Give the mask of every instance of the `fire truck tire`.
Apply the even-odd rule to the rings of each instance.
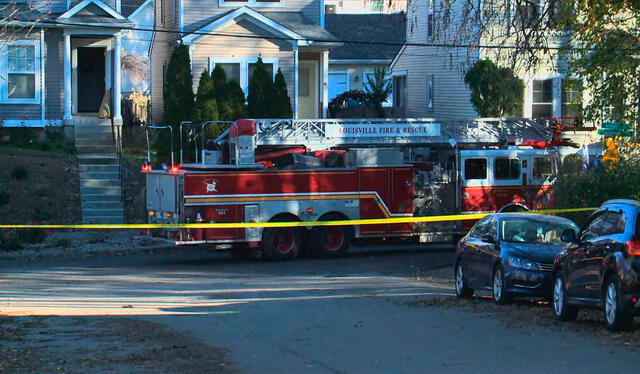
[[[310,231],[309,240],[309,245],[312,253],[317,256],[322,257],[339,257],[345,255],[349,248],[353,235],[353,228],[350,226],[317,226]],[[338,220],[345,219],[344,217],[331,215],[321,218],[321,220]]]
[[[303,229],[294,227],[284,227],[282,228],[265,228],[262,237],[262,257],[267,260],[274,261],[279,261],[290,260],[296,258],[300,252],[303,245]],[[277,217],[270,222],[285,222],[292,220],[287,217],[280,219]]]

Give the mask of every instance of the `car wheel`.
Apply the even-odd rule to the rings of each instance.
[[[262,239],[262,254],[265,259],[278,261],[295,259],[298,255],[302,246],[303,233],[300,228],[288,227],[284,227],[282,228],[264,228]]]
[[[510,301],[510,295],[506,292],[505,287],[505,282],[503,269],[499,264],[494,268],[492,288],[493,298],[496,303],[502,305]]]
[[[563,278],[559,275],[555,276],[553,286],[552,305],[554,316],[557,320],[564,321],[575,321],[577,317],[578,313],[578,308],[567,304],[567,298],[566,287]]]
[[[312,253],[320,257],[337,257],[344,256],[348,251],[353,234],[353,229],[349,226],[317,226],[312,229],[310,233],[310,244]],[[339,219],[341,218],[330,218],[327,220]]]
[[[474,289],[467,287],[464,277],[464,271],[462,263],[460,261],[456,263],[455,272],[455,288],[456,296],[460,298],[468,298],[472,297],[474,293]]]
[[[606,326],[611,330],[616,331],[629,330],[633,324],[633,315],[630,309],[625,307],[620,301],[620,295],[617,277],[612,276],[605,282],[604,295],[604,316]]]

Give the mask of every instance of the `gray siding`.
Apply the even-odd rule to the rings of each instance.
[[[163,33],[154,33],[151,51],[151,74],[152,108],[152,123],[157,124],[161,123],[164,108],[163,95],[163,86],[164,78],[163,73],[165,65],[168,65],[169,60],[177,39],[177,34]],[[176,10],[177,4],[176,0],[156,0],[155,12],[156,26],[165,29],[177,29],[178,25],[177,18],[167,16]]]
[[[45,47],[46,51],[45,66],[45,110],[47,119],[62,119],[64,112],[64,67],[63,54],[64,48],[63,31],[58,29],[51,29],[45,33]]]
[[[54,14],[59,13],[64,13],[67,9],[67,4],[66,0],[38,0],[33,3],[34,8],[38,10],[43,13],[49,13],[49,12]]]
[[[184,8],[184,27],[185,31],[192,31],[197,30],[208,24],[217,16],[222,13],[225,13],[236,9],[231,7],[218,7],[218,0],[183,0]],[[285,6],[281,7],[255,7],[254,9],[259,12],[277,12],[281,11],[288,12],[301,12],[315,24],[320,24],[320,14],[321,0],[285,0]],[[237,8],[242,7],[241,3]]]
[[[393,75],[406,73],[407,81],[406,117],[433,117],[445,119],[474,118],[478,116],[470,102],[470,93],[464,82],[464,71],[478,59],[478,52],[468,50],[464,48],[446,48],[423,46],[407,46],[397,58],[393,66]],[[443,39],[432,39],[427,36],[427,1],[415,1],[410,4],[407,16],[407,43],[442,43]],[[426,107],[426,81],[432,74],[434,78],[434,87],[433,110],[429,112]],[[461,0],[455,0],[452,11],[460,13]],[[440,2],[435,2],[437,7]],[[448,26],[455,29],[456,26]]]

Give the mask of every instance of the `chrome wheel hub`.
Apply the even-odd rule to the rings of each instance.
[[[605,313],[607,321],[610,325],[615,323],[617,307],[617,291],[614,283],[612,281],[608,286],[606,291],[605,302]]]
[[[463,281],[463,272],[462,265],[458,265],[457,268],[456,273],[456,277],[455,282],[456,292],[458,295],[462,294],[463,286],[464,286]]]
[[[494,274],[493,287],[493,291],[494,297],[496,300],[500,300],[502,295],[503,289],[502,291],[503,283],[502,279],[501,270],[497,269]]]
[[[561,315],[563,311],[563,283],[561,278],[557,278],[554,286],[553,295],[553,299],[554,311],[556,315]]]

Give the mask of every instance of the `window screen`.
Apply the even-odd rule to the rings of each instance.
[[[494,175],[496,179],[518,179],[520,176],[520,159],[497,158],[494,165]]]
[[[466,159],[464,166],[465,180],[482,180],[486,179],[487,175],[487,160],[483,158],[479,158],[475,159]]]

